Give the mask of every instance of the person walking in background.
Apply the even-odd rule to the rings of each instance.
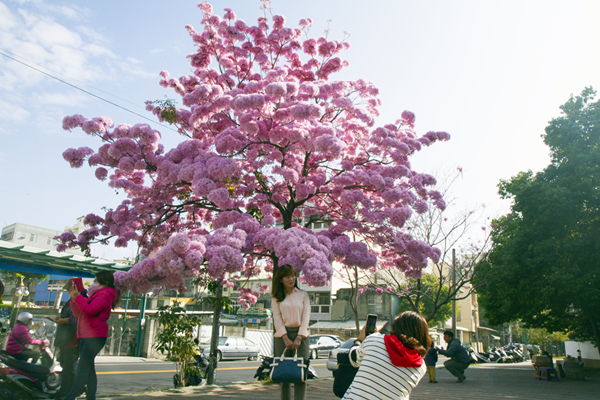
[[[77,334],[80,358],[76,371],[75,381],[64,400],[75,400],[86,385],[86,400],[95,400],[97,388],[97,380],[94,363],[96,356],[105,345],[108,334],[108,326],[107,321],[111,313],[112,308],[118,302],[119,292],[114,286],[114,278],[111,271],[101,271],[96,274],[94,282],[87,290],[88,298],[83,297],[73,285],[69,290],[72,311],[77,320]]]
[[[26,312],[18,314],[15,325],[11,331],[7,340],[6,351],[16,359],[23,361],[26,361],[31,358],[31,363],[35,364],[40,356],[40,352],[35,350],[29,349],[25,346],[29,344],[36,345],[42,345],[48,342],[47,341],[41,340],[35,340],[30,337],[29,328],[33,321],[33,314]]]
[[[274,337],[274,357],[280,357],[285,350],[285,357],[292,357],[297,350],[298,356],[308,360],[309,354],[308,328],[311,308],[308,293],[298,288],[297,273],[291,265],[281,265],[273,279],[272,299],[273,322],[275,330]],[[294,388],[294,400],[306,400],[306,383],[295,383]],[[291,387],[289,383],[281,383],[281,400],[291,400]]]
[[[364,399],[381,400],[386,399],[393,400],[408,399],[412,391],[417,385],[426,372],[423,358],[431,344],[426,320],[418,313],[407,311],[398,316],[393,322],[390,335],[383,335],[379,333],[372,334],[365,338],[365,325],[350,352],[349,356],[351,364],[359,369],[351,385],[345,394],[342,400],[353,400]]]
[[[61,386],[59,391],[52,397],[56,399],[63,399],[70,390],[74,382],[76,370],[77,362],[79,355],[78,341],[76,333],[77,329],[77,321],[72,312],[70,302],[66,302],[60,311],[60,315],[53,318],[53,321],[57,324],[57,328],[54,345],[60,349],[58,357],[62,369],[61,376]],[[71,284],[70,279],[62,289],[69,291]]]
[[[453,375],[458,378],[456,382],[462,383],[466,378],[464,372],[468,367],[470,363],[470,358],[465,348],[461,344],[459,340],[454,338],[454,335],[452,331],[445,331],[443,336],[444,340],[448,345],[446,350],[439,348],[438,353],[450,358],[450,360],[445,361],[444,364],[445,368]]]
[[[435,341],[432,341],[431,347],[429,349],[424,359],[426,366],[429,379],[429,383],[438,383],[436,379],[436,364],[438,360],[438,355],[437,350],[435,346]]]

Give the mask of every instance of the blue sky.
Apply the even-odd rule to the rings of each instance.
[[[296,25],[301,18],[312,17],[311,36],[320,36],[329,25],[331,38],[340,39],[348,32],[351,49],[343,54],[351,66],[335,79],[365,79],[379,86],[383,103],[378,125],[394,122],[405,108],[417,114],[417,131],[444,130],[453,135],[450,142],[437,144],[412,159],[416,170],[430,172],[463,169],[463,178],[452,188],[461,208],[485,203],[491,216],[507,211],[508,204],[497,197],[496,186],[500,179],[508,179],[521,170],[541,170],[548,162],[548,151],[540,137],[549,120],[559,115],[559,106],[586,86],[600,87],[600,57],[595,50],[600,33],[596,18],[600,13],[600,1],[424,1],[273,0],[274,13],[285,15],[288,25]],[[152,118],[143,108],[144,101],[177,96],[158,85],[160,70],[168,70],[173,77],[191,73],[185,57],[194,50],[185,28],[186,23],[200,29],[201,14],[196,1],[27,1],[0,0],[0,51],[128,109]],[[18,222],[60,230],[75,222],[77,217],[119,204],[121,196],[93,177],[92,168],[71,169],[60,154],[69,147],[98,147],[98,142],[80,131],[66,132],[60,127],[63,116],[78,113],[88,117],[108,115],[117,123],[148,122],[139,117],[75,89],[0,55],[0,222],[3,226]],[[234,9],[238,17],[252,24],[261,13],[259,0],[220,0],[211,2],[219,15],[226,6]],[[120,250],[96,250],[94,255],[109,257],[134,254],[135,248]],[[175,133],[156,125],[163,135],[163,142],[168,148],[179,141]]]

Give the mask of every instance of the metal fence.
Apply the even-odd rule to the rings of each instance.
[[[259,345],[260,349],[260,355],[267,356],[273,356],[273,330],[258,330],[246,329],[246,338]]]

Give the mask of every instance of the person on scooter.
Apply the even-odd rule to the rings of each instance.
[[[80,357],[77,367],[75,381],[64,400],[75,400],[86,385],[86,400],[95,400],[97,388],[97,380],[94,363],[96,355],[102,350],[106,343],[109,328],[107,321],[111,314],[111,310],[119,300],[120,295],[114,284],[113,272],[108,271],[101,271],[96,273],[94,283],[87,289],[88,298],[83,297],[73,284],[69,290],[71,307],[74,315],[77,319],[77,333]]]
[[[47,341],[41,340],[35,340],[30,337],[29,328],[33,321],[33,314],[26,312],[22,312],[17,318],[16,324],[11,331],[7,342],[6,351],[18,360],[26,361],[31,358],[31,363],[35,364],[40,356],[40,352],[35,350],[28,349],[25,345],[42,345],[47,344]]]

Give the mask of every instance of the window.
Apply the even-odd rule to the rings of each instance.
[[[247,339],[243,339],[245,340],[245,345],[248,346],[255,346],[255,344],[251,341]]]
[[[30,242],[37,242],[37,239],[38,235],[36,234],[31,234],[30,238]]]
[[[14,237],[14,231],[13,231],[5,233],[1,236],[0,240],[9,241]]]
[[[243,338],[236,338],[237,342],[237,346],[246,346],[245,342]]]
[[[367,313],[370,314],[376,314],[378,315],[383,313],[383,296],[374,294],[368,294],[367,301]]]
[[[309,297],[311,306],[311,313],[330,313],[331,297],[330,293],[326,292],[319,292],[317,293],[309,293]]]

